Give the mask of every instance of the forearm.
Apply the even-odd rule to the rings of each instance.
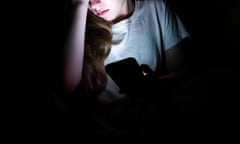
[[[66,45],[65,52],[64,71],[64,86],[67,91],[72,91],[77,86],[81,79],[83,66],[84,50],[85,33],[86,21],[88,6],[88,1],[83,1],[85,2],[81,2],[75,3],[75,10],[74,14],[73,21],[69,34]]]
[[[158,77],[159,87],[162,91],[165,91],[165,93],[171,93],[177,89],[179,85],[183,82],[184,78],[184,73],[178,72],[174,73],[170,73],[166,75],[162,76],[160,76]]]
[[[164,83],[166,87],[173,88],[176,86],[177,86],[185,80],[189,74],[188,66],[186,60],[186,58],[184,58],[183,50],[185,45],[184,44],[182,40],[182,43],[180,43],[167,51],[166,54],[166,63],[165,67],[162,67],[165,69],[163,74],[159,75],[158,78]]]

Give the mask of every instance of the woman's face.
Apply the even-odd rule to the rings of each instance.
[[[128,9],[127,4],[127,0],[89,0],[89,9],[96,15],[108,21],[113,21],[122,16],[127,15]]]

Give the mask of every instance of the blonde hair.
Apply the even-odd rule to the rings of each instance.
[[[96,96],[100,94],[100,92],[102,92],[105,87],[107,82],[107,78],[105,70],[104,63],[105,58],[109,55],[111,49],[112,39],[111,27],[111,23],[106,21],[103,19],[95,15],[90,11],[88,11],[87,18],[86,28],[85,41],[84,66],[83,64],[83,76],[81,81],[80,86],[84,93],[88,96]]]

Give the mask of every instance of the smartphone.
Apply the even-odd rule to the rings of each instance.
[[[141,69],[138,63],[135,58],[131,57],[128,58],[124,59],[123,59],[106,65],[105,68],[106,71],[116,84],[118,85],[122,92],[127,92],[135,90],[139,85],[139,82],[140,84],[143,77],[143,74]]]

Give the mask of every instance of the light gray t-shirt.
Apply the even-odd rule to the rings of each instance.
[[[134,57],[140,65],[143,64],[147,64],[152,70],[156,71],[159,66],[162,57],[162,53],[169,49],[178,43],[183,39],[189,36],[189,33],[188,33],[177,15],[171,11],[169,6],[166,4],[165,0],[135,0],[135,6],[133,14],[129,18],[119,22],[113,25],[112,28],[113,35],[112,46],[110,54],[105,61],[105,65],[114,62],[130,57]],[[127,96],[119,93],[120,88],[113,81],[109,75],[108,77],[108,82],[105,90],[99,95],[99,100],[106,103],[122,98]]]

